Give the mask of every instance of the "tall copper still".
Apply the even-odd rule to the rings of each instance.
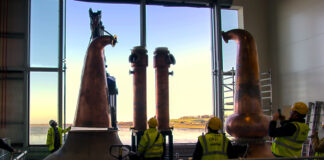
[[[262,113],[261,104],[260,81],[258,60],[258,56],[255,42],[253,37],[248,31],[240,29],[234,29],[227,32],[222,33],[224,41],[228,43],[228,40],[235,40],[238,46],[238,50],[236,62],[236,73],[235,77],[236,81],[235,86],[235,94],[234,113],[227,118],[226,123],[226,130],[230,135],[234,136],[239,143],[247,143],[249,147],[247,153],[247,157],[272,157],[272,155],[269,146],[265,142],[264,137],[266,137],[268,133],[268,129],[269,121],[267,117]]]
[[[120,145],[121,143],[116,130],[107,130],[110,125],[110,120],[109,113],[110,115],[108,100],[108,94],[105,69],[103,50],[105,46],[109,44],[113,45],[116,43],[116,39],[111,36],[102,36],[93,40],[89,46],[87,51],[83,73],[77,109],[72,130],[69,133],[66,141],[62,148],[45,158],[47,160],[75,160],[104,159],[114,159],[109,153],[109,149],[111,145]],[[88,129],[84,129],[84,127],[88,127]],[[75,129],[80,127],[82,129]]]
[[[129,57],[129,61],[132,65],[133,69],[134,70],[129,72],[133,74],[134,74],[133,81],[133,90],[134,94],[133,99],[133,103],[134,107],[133,114],[134,129],[137,131],[145,131],[147,127],[146,123],[147,119],[147,113],[146,86],[147,85],[146,80],[146,68],[148,65],[148,60],[147,51],[144,47],[138,46],[139,47],[134,47],[130,56]]]
[[[159,130],[164,131],[168,131],[170,130],[169,121],[169,74],[170,74],[168,69],[170,66],[170,64],[175,64],[175,60],[172,54],[171,55],[169,51],[167,48],[161,47],[156,49],[154,53],[154,66],[155,70],[156,90],[156,115],[158,122],[159,126]]]

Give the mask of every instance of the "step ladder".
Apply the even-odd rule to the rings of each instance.
[[[223,91],[224,97],[223,101],[224,103],[224,107],[223,111],[224,119],[226,119],[228,115],[232,114],[234,111],[234,103],[235,83],[235,71],[233,67],[230,71],[224,72],[223,73]],[[261,95],[261,101],[263,113],[267,116],[271,116],[272,112],[272,74],[270,69],[269,71],[260,73],[260,81],[261,87],[260,85]]]
[[[324,111],[324,102],[320,101],[315,101],[317,102],[309,102],[308,107],[309,107],[309,111],[306,117],[306,124],[309,126],[310,130],[308,134],[308,138],[307,139],[303,145],[302,154],[302,156],[314,156],[315,153],[314,152],[312,148],[311,139],[310,137],[313,131],[318,131],[319,127],[321,124],[321,116],[322,118],[324,114],[323,109]]]
[[[269,71],[260,73],[260,87],[261,93],[261,104],[264,115],[271,117],[272,115],[272,74],[270,69]]]
[[[235,84],[235,73],[234,66],[230,71],[224,72],[223,73],[223,93],[224,97],[223,102],[224,109],[223,110],[224,119],[226,119],[228,115],[230,115],[233,113],[234,109],[234,102]]]

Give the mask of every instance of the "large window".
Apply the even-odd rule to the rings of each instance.
[[[63,9],[59,7],[62,6],[63,1],[57,0],[32,0],[30,3],[31,12],[30,13],[30,38],[29,40],[30,44],[28,73],[29,75],[29,124],[29,144],[35,145],[46,144],[46,139],[47,131],[49,127],[48,122],[52,119],[58,121],[60,125],[62,121],[62,116],[63,104],[62,100],[63,94],[63,74],[62,63],[64,58],[63,55],[62,43],[63,35],[61,31],[63,30],[62,24],[62,14],[64,14]]]
[[[58,68],[59,38],[59,0],[31,0],[31,12],[30,33],[31,37],[30,42],[30,67],[49,67]]]
[[[49,127],[48,122],[52,119],[57,121],[58,109],[58,74],[55,72],[31,72],[30,75],[30,125],[30,144],[46,144],[46,138],[48,127]]]
[[[223,51],[222,55],[223,59],[223,73],[224,71],[223,77],[224,105],[225,110],[224,111],[224,116],[225,118],[229,115],[233,113],[234,103],[234,89],[236,62],[237,49],[237,45],[235,41],[231,40],[226,43],[222,40],[222,47]],[[236,10],[222,10],[221,14],[222,16],[222,30],[226,32],[232,29],[237,29],[238,27],[238,11]]]
[[[64,112],[64,99],[66,103],[66,125],[71,125],[74,119],[80,87],[81,77],[85,54],[90,41],[91,34],[89,12],[90,7],[94,12],[102,10],[102,23],[107,31],[118,36],[118,42],[114,48],[110,46],[105,47],[105,53],[108,73],[116,78],[118,91],[117,102],[117,122],[131,122],[133,118],[133,76],[128,74],[131,67],[128,58],[134,46],[140,46],[140,5],[127,4],[90,3],[75,1],[66,1],[66,50],[67,54],[66,89],[66,96],[64,97],[64,56],[62,44],[64,37],[61,26],[62,19],[60,12],[60,0],[32,0],[31,5],[30,50],[30,84],[29,88],[30,94],[30,144],[45,144],[46,132],[48,128],[48,121],[52,119],[60,121]],[[213,114],[213,104],[211,44],[211,8],[172,7],[154,6],[147,5],[146,10],[146,20],[147,46],[149,61],[147,69],[147,118],[155,116],[155,71],[153,67],[153,53],[157,47],[168,47],[170,53],[174,55],[177,61],[176,65],[170,67],[169,71],[174,71],[174,76],[169,76],[170,104],[170,119],[176,119],[186,117],[198,117],[203,120],[189,121],[191,123],[204,125],[206,117]],[[196,137],[204,131],[204,127],[197,127],[200,129],[187,130],[175,129],[173,134],[175,142],[196,142]],[[237,12],[233,10],[223,10],[223,30],[234,29],[237,22]],[[227,44],[223,46],[224,72],[234,66],[232,53],[236,49]],[[119,126],[119,136],[124,144],[130,144],[130,135],[129,126]],[[190,132],[189,136],[180,136]]]
[[[205,115],[212,115],[212,96],[211,51],[211,37],[210,8],[173,7],[153,6],[147,6],[147,46],[149,57],[148,78],[148,106],[147,104],[148,117],[155,116],[156,110],[155,103],[155,70],[153,67],[153,53],[157,47],[167,47],[176,60],[176,64],[170,66],[169,71],[173,71],[174,75],[169,77],[169,107],[170,114],[171,124],[178,127],[182,124],[181,128],[175,128],[173,132],[175,143],[186,143],[190,142],[195,143],[198,137],[204,129],[192,129],[197,126],[191,124],[201,122],[198,117]],[[185,122],[185,117],[197,117],[197,121]],[[190,136],[182,136],[183,134]]]
[[[90,39],[91,34],[89,12],[90,7],[95,12],[101,10],[102,23],[107,31],[118,36],[118,42],[115,47],[111,47],[111,44],[105,47],[106,64],[108,65],[107,71],[110,75],[115,77],[118,89],[117,104],[117,115],[118,121],[133,121],[133,76],[128,73],[131,68],[131,64],[127,61],[133,47],[140,45],[140,30],[139,5],[121,4],[89,3],[74,1],[67,1],[67,22],[66,31],[67,35],[66,39],[67,55],[67,59],[66,84],[67,88],[66,103],[67,103],[66,118],[67,125],[72,125],[75,115],[80,86],[82,70],[84,63],[84,59]],[[120,125],[120,138],[124,144],[130,144],[130,132],[129,127],[124,128]]]

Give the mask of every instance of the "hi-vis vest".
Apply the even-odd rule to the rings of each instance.
[[[324,157],[324,152],[316,152],[315,155],[316,156]],[[319,144],[324,143],[324,138],[320,140]]]
[[[203,149],[203,153],[202,160],[207,160],[224,159],[228,159],[227,152],[227,148],[229,140],[226,138],[224,134],[207,133],[206,135],[202,135],[198,138],[201,145]]]
[[[51,127],[50,128],[48,131],[46,145],[48,145],[49,149],[49,151],[55,150],[54,149],[54,144],[55,136],[54,129],[55,128]],[[62,144],[62,133],[66,133],[66,132],[70,131],[71,128],[70,127],[64,130],[62,129],[63,128],[57,127],[58,129],[60,141],[60,147]]]
[[[140,153],[144,153],[144,157],[147,158],[162,157],[163,151],[163,145],[164,139],[161,133],[160,134],[156,128],[150,128],[146,130],[143,135],[138,146],[138,150]],[[158,139],[156,139],[158,135],[159,133],[159,135]]]
[[[309,130],[309,128],[307,124],[298,122],[289,122],[295,125],[296,129],[295,133],[291,136],[282,137],[278,137],[273,141],[271,149],[274,154],[278,156],[289,157],[301,157],[302,146],[305,141],[307,138]]]

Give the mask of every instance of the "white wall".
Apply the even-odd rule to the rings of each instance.
[[[280,107],[291,104],[296,101],[302,101],[306,102],[313,101],[324,101],[324,48],[324,0],[276,0],[271,2],[271,9],[269,12],[269,18],[271,23],[270,27],[271,57],[272,57],[271,66],[273,68],[275,81],[274,82],[274,91],[275,95],[274,99],[275,105]]]
[[[234,0],[233,3],[234,9],[236,9],[238,5],[239,6],[243,8],[243,15],[241,18],[243,17],[243,22],[241,22],[246,30],[250,32],[253,36],[256,42],[258,52],[259,60],[260,71],[263,72],[268,71],[270,67],[269,54],[269,44],[268,39],[269,41],[269,36],[268,27],[269,23],[266,17],[267,17],[268,11],[268,1],[266,0]]]
[[[290,105],[296,101],[302,101],[306,102],[313,101],[324,101],[324,22],[324,0],[234,0],[233,5],[243,7],[243,21],[245,29],[252,33],[256,41],[259,55],[260,70],[263,71],[271,67],[273,74],[273,105],[275,108]]]

